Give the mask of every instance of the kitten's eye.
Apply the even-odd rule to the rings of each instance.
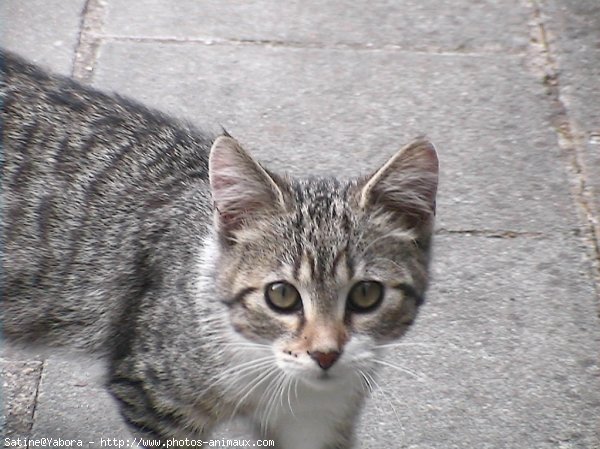
[[[270,307],[279,312],[287,313],[296,311],[301,307],[301,298],[299,293],[293,285],[285,282],[275,282],[267,285],[265,292],[265,298]]]
[[[348,307],[354,312],[361,313],[370,312],[379,306],[383,297],[383,293],[384,289],[382,284],[376,281],[362,281],[355,284],[350,291],[348,295],[347,302]]]

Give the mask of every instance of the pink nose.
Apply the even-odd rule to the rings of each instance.
[[[340,352],[336,351],[325,352],[317,351],[309,352],[310,357],[315,360],[320,367],[324,370],[329,369],[336,361],[340,357]]]

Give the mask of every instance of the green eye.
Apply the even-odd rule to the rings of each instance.
[[[275,282],[267,285],[265,292],[265,298],[268,305],[276,311],[284,313],[294,312],[301,307],[301,298],[299,293],[293,285],[285,282]]]
[[[382,300],[384,288],[382,284],[376,281],[362,281],[355,284],[349,292],[347,300],[347,305],[349,309],[357,313],[364,313],[372,311],[379,306]]]

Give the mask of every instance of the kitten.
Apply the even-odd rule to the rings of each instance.
[[[421,138],[406,146],[371,175],[348,181],[312,178],[299,181],[267,171],[227,133],[215,138],[118,96],[103,94],[69,79],[51,75],[8,52],[2,52],[0,89],[3,127],[2,210],[2,322],[4,335],[13,340],[75,346],[105,354],[109,361],[108,388],[119,403],[123,417],[137,435],[160,438],[206,438],[213,426],[232,417],[246,417],[262,437],[274,439],[279,449],[345,449],[353,447],[353,429],[387,343],[401,337],[413,321],[426,291],[439,162],[432,144]]]

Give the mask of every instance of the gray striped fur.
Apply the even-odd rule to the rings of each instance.
[[[64,77],[51,75],[10,53],[2,51],[0,91],[3,134],[2,192],[2,325],[4,336],[14,341],[73,346],[102,354],[109,360],[108,387],[120,405],[123,417],[138,435],[166,438],[205,438],[213,426],[233,416],[246,417],[260,435],[275,438],[280,449],[339,449],[353,447],[353,427],[383,351],[378,347],[402,336],[414,319],[426,292],[437,179],[437,160],[432,145],[421,138],[404,148],[372,175],[347,181],[315,178],[296,180],[269,172],[249,156],[231,136],[214,137],[121,97],[98,92]],[[385,292],[381,305],[369,313],[354,313],[346,303],[351,287],[364,279],[382,283]],[[266,305],[265,286],[274,281],[285,281],[301,292],[301,309],[283,314]],[[339,359],[325,373],[309,355],[328,351],[339,353]]]

